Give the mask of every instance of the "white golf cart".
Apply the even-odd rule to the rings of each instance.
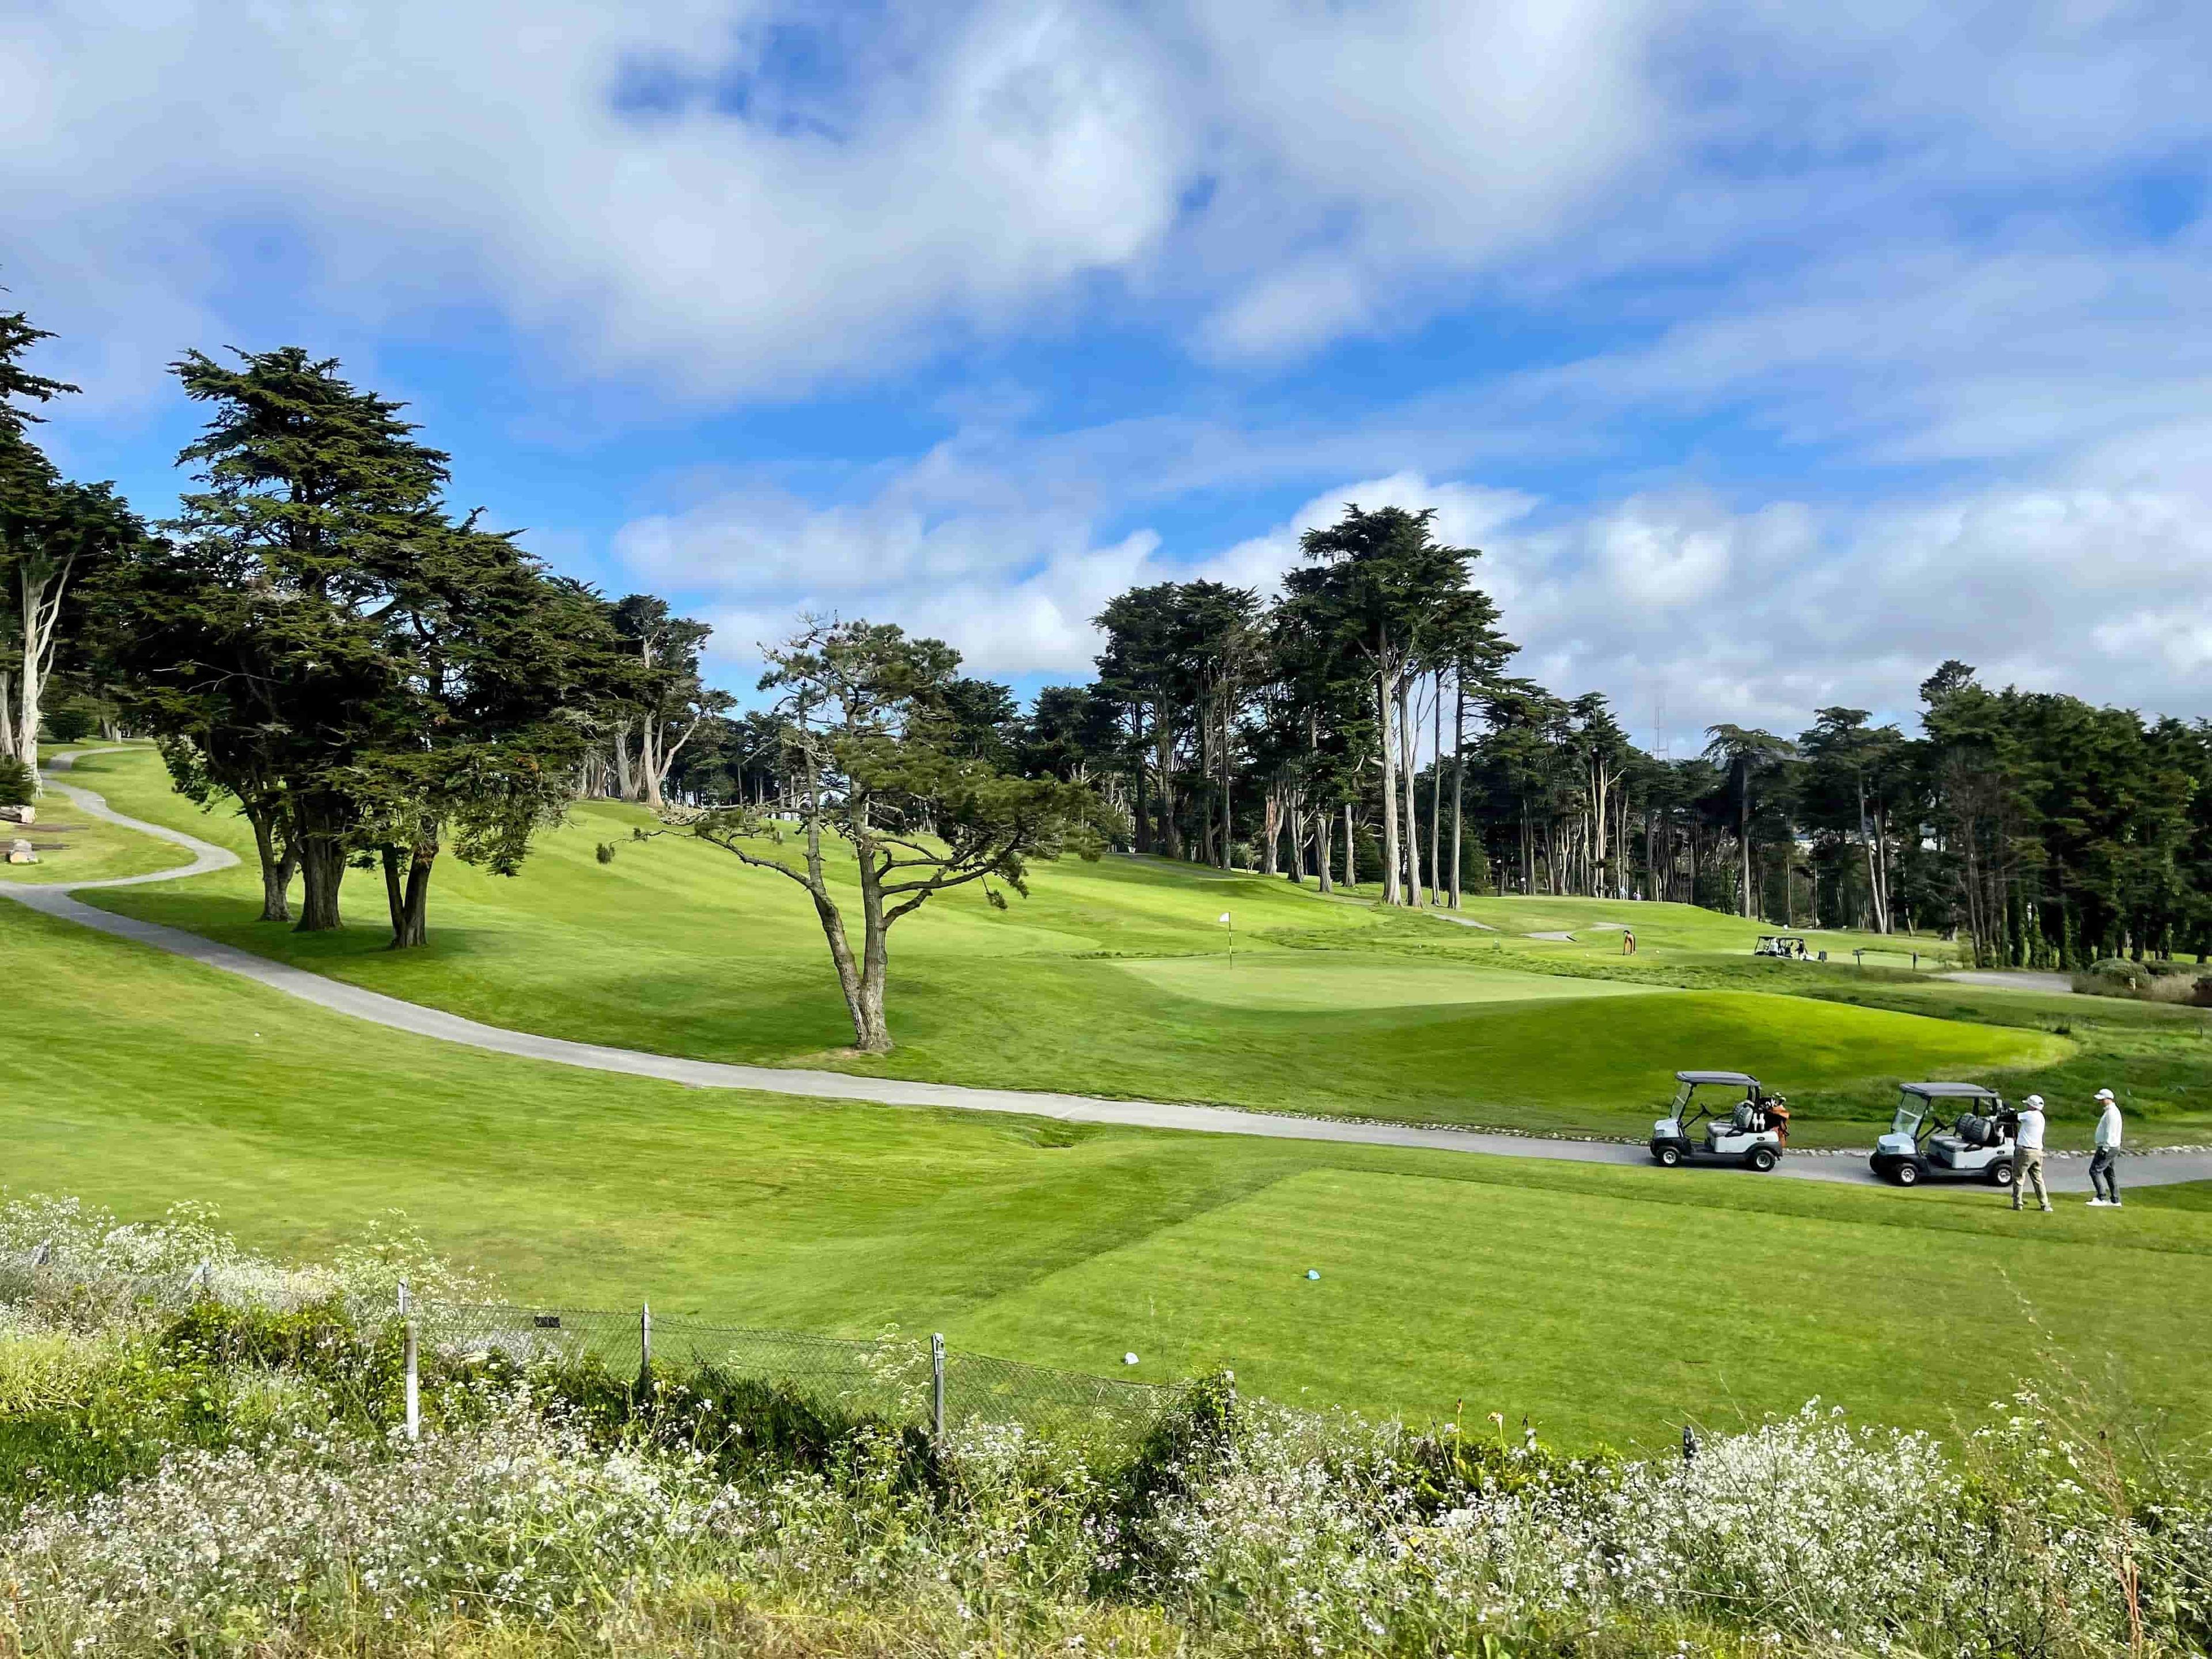
[[[1891,1131],[1879,1137],[1870,1162],[1875,1175],[1907,1188],[1925,1180],[1983,1181],[2003,1188],[2014,1180],[2017,1116],[1994,1091],[1978,1085],[1946,1082],[1920,1082],[1903,1084]]]
[[[1807,940],[1802,936],[1789,934],[1771,935],[1762,934],[1758,937],[1753,953],[1756,957],[1765,957],[1794,961],[1806,961],[1810,959]]]
[[[1758,1079],[1744,1073],[1717,1071],[1684,1071],[1675,1073],[1678,1087],[1667,1117],[1656,1121],[1650,1143],[1652,1158],[1664,1167],[1674,1167],[1694,1158],[1741,1163],[1759,1173],[1772,1170],[1785,1147],[1790,1115],[1784,1097],[1764,1095]],[[1739,1090],[1742,1096],[1730,1106],[1725,1097]],[[1702,1139],[1692,1138],[1700,1122],[1705,1126]],[[1701,1088],[1721,1092],[1699,1095]]]

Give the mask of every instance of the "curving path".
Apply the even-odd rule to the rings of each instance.
[[[55,886],[0,883],[0,895],[33,909],[214,967],[329,1010],[418,1035],[520,1058],[708,1087],[887,1104],[1043,1116],[1074,1122],[1652,1167],[1643,1147],[1607,1141],[1526,1137],[1498,1133],[1283,1115],[1209,1106],[975,1087],[693,1060],[550,1037],[497,1027],[342,982],[177,929],[96,908],[70,896],[72,891],[167,881],[236,866],[237,855],[181,832],[114,812],[100,795],[58,778],[81,755],[110,751],[88,749],[52,757],[46,782],[88,814],[185,848],[196,856],[185,866],[146,875]],[[2212,1151],[2130,1158],[2122,1180],[2142,1185],[2212,1179]],[[1800,1179],[1875,1184],[1862,1156],[1799,1155],[1784,1158],[1775,1173]],[[2086,1162],[2077,1158],[2053,1162],[2054,1188],[2087,1191]]]

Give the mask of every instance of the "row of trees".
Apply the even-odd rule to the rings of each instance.
[[[203,433],[179,458],[191,477],[173,519],[143,524],[106,487],[69,484],[27,436],[39,404],[74,389],[24,369],[21,355],[45,336],[18,314],[0,320],[0,564],[10,596],[0,690],[13,787],[33,787],[40,732],[64,736],[42,701],[60,676],[114,722],[155,737],[179,790],[206,806],[231,805],[251,823],[261,866],[264,921],[290,921],[309,933],[337,928],[347,871],[381,871],[395,948],[427,941],[429,884],[442,851],[512,875],[538,831],[586,795],[616,795],[657,809],[665,823],[804,887],[820,920],[861,1049],[890,1048],[884,1010],[890,929],[939,891],[974,884],[1002,905],[1035,855],[1098,854],[1108,826],[1095,792],[1014,752],[1015,702],[1006,687],[963,676],[951,647],[869,623],[813,623],[768,655],[774,708],[732,719],[732,697],[704,684],[699,656],[710,630],[649,594],[610,602],[447,504],[447,456],[423,443],[400,409],[295,347],[217,361],[192,351],[173,366],[182,392],[209,411]],[[856,865],[860,914],[855,928],[825,854],[840,839]],[[796,858],[780,851],[791,817],[803,827]]]
[[[1464,890],[1670,898],[1794,925],[1954,935],[1990,963],[2071,967],[2104,955],[2203,951],[2212,942],[2212,722],[2142,718],[2058,695],[1984,689],[1966,664],[1947,663],[1923,685],[1922,734],[1874,724],[1867,710],[1828,707],[1796,738],[1727,723],[1710,726],[1699,756],[1669,761],[1636,746],[1601,694],[1563,697],[1507,672],[1514,649],[1470,575],[1477,554],[1437,544],[1430,514],[1351,505],[1334,526],[1309,532],[1279,603],[1205,580],[1132,589],[1105,607],[1097,680],[1046,690],[1008,739],[1027,764],[1091,781],[1122,812],[1133,848],[1314,879],[1324,890],[1371,873],[1390,905],[1458,904]]]
[[[1928,680],[1919,736],[1835,707],[1796,737],[1719,724],[1701,756],[1668,761],[1636,746],[1601,694],[1564,697],[1510,672],[1515,650],[1473,576],[1478,554],[1438,542],[1430,514],[1356,506],[1306,537],[1279,600],[1208,580],[1133,588],[1104,607],[1096,679],[1045,690],[1024,710],[1007,687],[963,675],[950,647],[863,623],[813,623],[769,653],[773,706],[744,712],[702,672],[708,628],[649,594],[609,601],[447,503],[447,461],[392,404],[296,348],[175,364],[180,390],[208,411],[175,516],[143,524],[108,486],[66,481],[31,441],[40,407],[71,390],[22,366],[40,331],[20,315],[0,318],[0,754],[33,760],[52,687],[160,741],[180,788],[204,803],[234,802],[260,849],[265,917],[313,932],[337,927],[347,871],[380,871],[395,946],[424,941],[430,880],[442,852],[512,872],[539,830],[587,794],[635,799],[755,864],[757,837],[798,820],[809,851],[769,862],[812,894],[863,1047],[884,1044],[881,969],[889,925],[946,884],[1018,888],[1027,856],[1101,845],[1378,890],[1389,905],[1457,905],[1468,891],[1655,896],[1801,924],[1961,933],[1985,960],[2069,965],[2099,954],[2201,949],[2212,932],[2212,728],[1982,685],[1955,662]],[[851,946],[820,862],[822,836],[846,840],[863,866],[861,940]]]
[[[31,440],[40,405],[75,389],[25,368],[24,351],[46,336],[16,313],[0,321],[0,575],[6,577],[6,652],[0,655],[0,755],[35,768],[40,738],[52,690],[66,680],[112,720],[157,738],[180,790],[200,802],[232,801],[251,823],[262,868],[264,920],[292,921],[309,933],[341,925],[340,890],[349,868],[380,872],[395,947],[424,943],[430,882],[442,851],[510,873],[582,789],[658,804],[684,748],[732,700],[701,682],[698,652],[708,631],[649,595],[610,603],[447,503],[447,456],[422,441],[398,404],[346,382],[336,365],[291,347],[222,362],[192,351],[173,366],[181,392],[209,411],[203,433],[179,458],[191,480],[173,519],[147,525],[108,486],[68,482]]]

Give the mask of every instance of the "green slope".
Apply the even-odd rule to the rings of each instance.
[[[357,877],[347,892],[352,927],[312,938],[255,922],[258,888],[251,869],[99,896],[97,902],[308,966],[356,983],[511,1027],[703,1058],[830,1066],[955,1082],[1211,1101],[1271,1109],[1637,1134],[1678,1066],[1744,1066],[1793,1096],[1807,1140],[1863,1141],[1897,1078],[2051,1065],[2070,1052],[2063,1037],[1765,994],[1803,986],[1808,970],[1745,957],[1756,927],[1680,906],[1490,902],[1474,910],[1504,927],[1631,914],[1645,948],[1626,969],[1656,995],[1625,998],[1610,981],[1501,973],[1514,966],[1596,971],[1618,955],[1617,933],[1565,945],[1492,935],[1426,918],[1394,918],[1279,881],[1123,857],[1039,866],[1030,896],[997,912],[974,890],[944,896],[893,933],[891,1022],[900,1048],[887,1061],[841,1054],[849,1033],[809,903],[797,887],[688,840],[628,841],[647,817],[635,808],[591,803],[544,842],[520,878],[501,880],[446,860],[431,903],[432,946],[418,952],[386,952],[376,887]],[[241,821],[196,811],[169,792],[155,757],[146,750],[83,761],[82,777],[123,809],[251,852]],[[1671,988],[1668,977],[1717,961],[1716,988]],[[1222,912],[1236,916],[1238,960],[1228,963]]]
[[[1738,1177],[1140,1133],[703,1091],[494,1057],[362,1024],[194,965],[0,903],[10,1018],[0,1052],[0,1134],[11,1189],[73,1192],[143,1217],[183,1199],[210,1202],[249,1240],[315,1255],[397,1208],[450,1253],[491,1267],[515,1295],[572,1305],[634,1305],[740,1323],[863,1334],[892,1323],[1019,1358],[1105,1370],[1134,1348],[1146,1376],[1218,1359],[1261,1392],[1409,1413],[1525,1413],[1568,1442],[1666,1438],[1683,1419],[1789,1409],[1814,1393],[1865,1412],[1932,1425],[2000,1393],[2033,1358],[2031,1310],[2087,1366],[2106,1364],[2192,1423],[2206,1419],[2212,1212],[2181,1192],[2144,1194],[2119,1218],[2069,1204],[2056,1216],[2014,1216],[1987,1194],[1841,1188]],[[1616,1011],[1673,1003],[1655,995],[1614,1000]]]

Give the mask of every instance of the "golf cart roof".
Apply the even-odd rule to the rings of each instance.
[[[1983,1085],[1965,1083],[1936,1081],[1907,1083],[1901,1085],[1901,1091],[1929,1099],[1948,1098],[1999,1098],[1996,1091]]]
[[[1761,933],[1757,937],[1761,940],[1791,940],[1802,942],[1805,936],[1793,933]]]
[[[1747,1074],[1731,1071],[1679,1071],[1675,1074],[1679,1081],[1697,1085],[1711,1085],[1755,1087],[1758,1080]]]

